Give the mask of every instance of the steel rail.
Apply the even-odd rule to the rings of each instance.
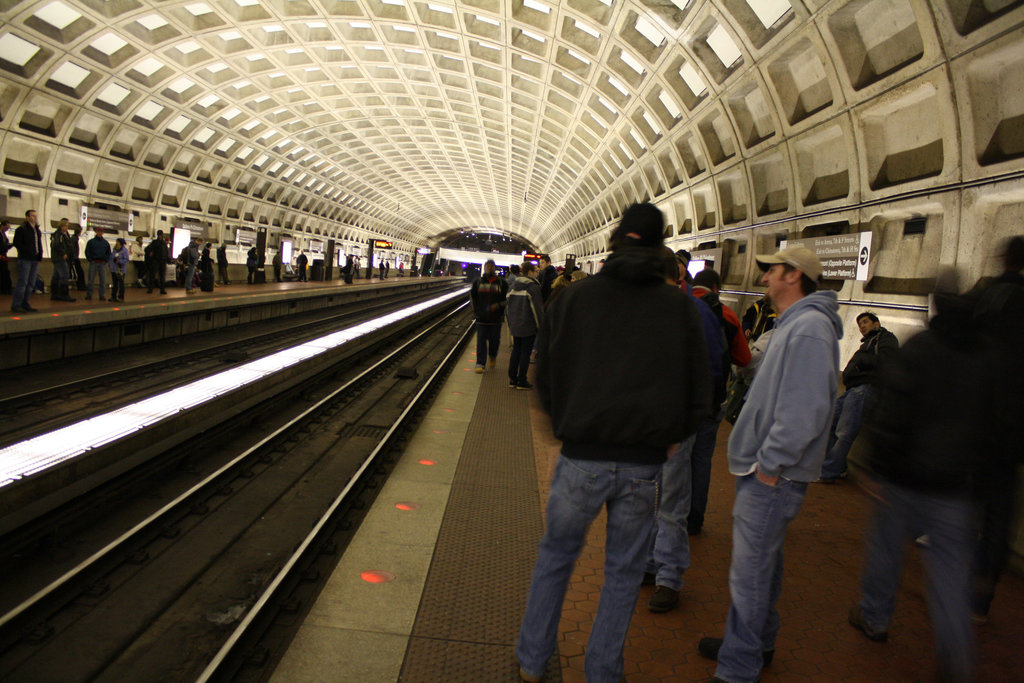
[[[343,392],[351,388],[386,364],[394,357],[430,333],[465,307],[469,302],[464,302],[425,330],[408,340],[366,369],[232,459],[120,535],[24,601],[0,617],[0,629],[4,628],[86,572],[148,530],[155,526],[200,493],[214,486],[218,480],[252,457],[263,448]]]
[[[367,457],[359,468],[310,532],[269,584],[260,597],[248,611],[224,644],[197,679],[195,683],[207,683],[222,673],[222,669],[262,612],[269,606],[307,552],[316,545],[340,507],[344,504],[365,473],[387,447],[392,437],[403,425],[450,364],[474,327],[471,323],[466,330]]]

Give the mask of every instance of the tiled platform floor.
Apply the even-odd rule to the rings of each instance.
[[[887,643],[870,642],[846,623],[847,610],[858,598],[858,579],[862,561],[863,534],[871,508],[867,496],[852,482],[835,485],[811,485],[797,519],[790,525],[785,547],[784,587],[779,604],[782,624],[773,665],[763,671],[762,681],[811,682],[931,681],[934,677],[934,657],[918,549],[910,550],[895,620]],[[653,589],[643,587],[625,649],[625,674],[629,683],[703,681],[714,675],[714,663],[700,657],[695,646],[702,636],[722,636],[730,600],[727,583],[731,549],[731,508],[733,500],[733,478],[727,473],[725,444],[731,427],[723,422],[714,459],[709,505],[703,535],[691,538],[691,566],[685,575],[680,607],[666,614],[653,614],[645,607]],[[999,586],[988,624],[979,627],[977,681],[1024,681],[1024,580],[1008,573]],[[562,615],[559,648],[565,683],[584,683],[584,653],[602,581],[603,549],[603,519],[596,520],[572,580]],[[545,498],[559,444],[552,436],[547,418],[532,395],[531,410],[538,475]]]

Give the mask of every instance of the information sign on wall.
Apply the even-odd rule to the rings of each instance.
[[[374,240],[373,244],[375,248],[388,249],[393,248],[393,243],[389,241],[383,240]]]
[[[80,224],[86,231],[93,231],[97,228],[101,228],[107,233],[131,232],[134,224],[134,215],[130,212],[124,212],[102,209],[82,204],[81,211]]]
[[[872,232],[867,232],[782,241],[780,248],[796,245],[802,245],[812,250],[817,255],[823,266],[822,278],[827,279],[866,281],[871,254],[871,242]]]

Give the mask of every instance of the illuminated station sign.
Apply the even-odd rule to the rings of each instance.
[[[393,247],[393,243],[389,241],[381,240],[374,240],[372,245],[376,248],[389,249]]]

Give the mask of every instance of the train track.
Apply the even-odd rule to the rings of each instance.
[[[30,589],[33,562],[46,565],[53,553],[17,558],[21,572],[4,572],[2,593],[32,592],[0,615],[0,680],[9,681],[215,680],[229,678],[252,657],[256,641],[279,611],[296,609],[288,593],[309,577],[310,561],[340,544],[385,475],[397,446],[442,380],[471,327],[462,308],[386,352],[364,371],[342,370],[343,380],[327,384],[336,369],[263,405],[255,421],[261,434],[254,444],[249,420],[197,435],[167,459],[190,453],[187,467],[150,473],[148,493],[159,505],[135,522],[131,512],[117,513],[124,530],[89,553],[44,585]],[[105,501],[98,517],[106,520],[113,505]],[[409,378],[408,368],[418,368],[419,378]],[[140,486],[133,486],[132,502],[139,497]],[[208,448],[210,458],[195,455]]]
[[[0,445],[12,443],[50,430],[60,425],[85,418],[97,412],[129,404],[159,389],[163,390],[186,383],[211,372],[231,367],[276,351],[287,345],[320,336],[334,329],[355,324],[437,295],[438,289],[411,295],[399,293],[368,302],[360,301],[275,323],[268,332],[267,321],[258,321],[245,326],[203,333],[149,345],[142,361],[126,364],[111,362],[106,355],[92,359],[79,359],[66,363],[67,369],[60,380],[41,388],[6,393],[0,400]],[[9,378],[11,387],[19,387],[19,377],[15,374]],[[139,357],[143,352],[133,351],[128,357]],[[97,371],[82,371],[94,365]]]

